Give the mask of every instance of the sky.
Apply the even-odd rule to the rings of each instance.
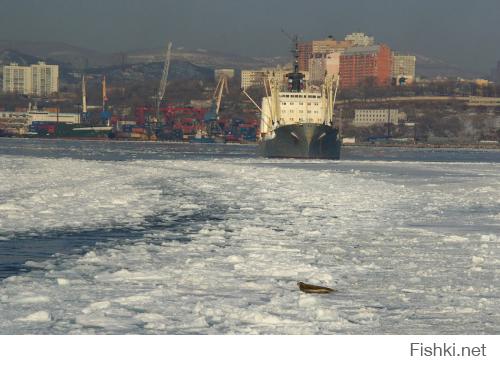
[[[179,0],[0,0],[0,40],[60,41],[102,51],[116,52],[163,47],[171,39],[176,47],[200,48],[250,56],[280,56],[286,54],[290,44],[280,29],[299,35],[303,40],[318,39],[331,35],[339,39],[351,32],[362,31],[374,36],[378,42],[386,43],[395,50],[419,54],[443,60],[469,70],[487,72],[495,66],[500,57],[500,0],[363,0]]]

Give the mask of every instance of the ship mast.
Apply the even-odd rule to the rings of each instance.
[[[294,92],[301,92],[303,88],[304,84],[304,79],[305,75],[299,71],[299,47],[298,36],[296,35],[292,37],[293,46],[291,51],[294,57],[293,72],[286,75],[288,79],[288,87],[289,91]]]
[[[272,122],[273,128],[280,124],[281,116],[281,105],[279,92],[280,92],[281,83],[281,79],[273,72],[272,76],[271,76],[269,81],[270,85],[271,97],[271,110]]]
[[[336,102],[337,94],[339,86],[340,76],[335,77],[333,76],[326,76],[323,86],[322,98],[323,102],[324,118],[325,122],[332,126],[333,126],[334,107]],[[335,89],[333,88],[335,83]]]

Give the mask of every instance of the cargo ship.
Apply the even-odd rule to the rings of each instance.
[[[261,139],[259,145],[260,154],[265,157],[275,158],[340,159],[341,139],[339,133],[339,128],[335,126],[333,120],[334,108],[339,82],[339,77],[327,75],[323,84],[315,91],[307,90],[304,80],[305,75],[299,71],[298,50],[298,41],[295,36],[293,53],[295,57],[293,71],[287,74],[287,90],[283,92],[283,76],[278,72],[269,74],[264,83],[267,96],[263,98],[261,106],[255,105],[261,110]]]

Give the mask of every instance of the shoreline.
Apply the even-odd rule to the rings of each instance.
[[[453,144],[411,143],[406,144],[400,143],[379,143],[363,142],[361,143],[351,143],[342,145],[343,148],[360,147],[371,147],[378,148],[382,147],[391,148],[416,149],[464,149],[487,150],[500,150],[500,142],[496,143],[480,144]],[[2,136],[0,139],[33,140],[69,141],[84,141],[115,142],[155,143],[191,144],[204,144],[202,143],[194,143],[186,141],[173,141],[163,140],[159,141],[127,139],[85,138],[46,138],[32,137]],[[207,143],[207,145],[253,145],[257,146],[260,143],[256,142],[234,143],[236,142],[216,143]]]
[[[381,147],[394,148],[417,149],[467,149],[486,150],[484,149],[493,150],[500,150],[500,143],[494,144],[430,144],[426,143],[410,144],[384,143],[356,143],[352,144],[343,144],[342,148],[357,147]]]

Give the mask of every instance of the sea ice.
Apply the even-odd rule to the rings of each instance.
[[[147,161],[93,161],[0,156],[0,237],[15,242],[16,237],[38,238],[54,232],[126,232],[93,246],[41,262],[29,261],[26,266],[32,270],[4,280],[0,285],[0,333],[122,333],[207,334],[227,333],[264,334],[366,333],[397,334],[497,334],[499,330],[499,211],[500,171],[496,164],[468,164],[349,161],[333,162],[238,159]],[[326,295],[315,295],[299,292],[297,280],[332,287],[339,291]]]

